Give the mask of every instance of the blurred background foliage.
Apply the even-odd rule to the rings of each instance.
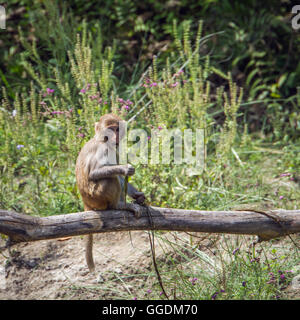
[[[90,35],[89,40],[94,60],[100,63],[102,47],[112,46],[114,53],[114,85],[120,92],[131,90],[151,62],[154,55],[158,55],[158,63],[174,49],[171,39],[173,21],[176,20],[179,32],[183,31],[183,21],[191,20],[191,34],[195,33],[200,19],[204,20],[204,34],[213,34],[202,49],[212,57],[211,63],[226,74],[229,70],[237,84],[245,89],[241,112],[250,132],[261,130],[263,134],[272,132],[272,139],[298,139],[300,121],[298,109],[297,89],[300,82],[300,38],[298,32],[291,27],[291,16],[292,1],[285,0],[277,1],[268,0],[264,1],[252,0],[239,1],[219,0],[173,0],[162,2],[153,0],[139,1],[120,0],[110,1],[86,1],[82,0],[62,1],[11,0],[5,4],[7,13],[7,30],[1,31],[0,46],[0,86],[5,86],[9,97],[14,99],[16,91],[28,92],[33,71],[45,74],[49,81],[54,81],[51,77],[54,68],[58,66],[64,82],[68,82],[72,92],[75,84],[67,67],[69,63],[68,52],[76,41],[76,34],[81,31],[85,22]],[[222,79],[216,78],[212,82],[221,85]],[[215,119],[222,121],[223,117],[220,113]],[[32,68],[27,67],[30,60]]]

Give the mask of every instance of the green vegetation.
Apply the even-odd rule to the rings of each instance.
[[[149,0],[143,3],[132,1],[107,2],[100,13],[97,1],[73,1],[72,6],[62,5],[55,1],[12,1],[9,5],[7,13],[18,21],[18,29],[1,30],[1,58],[4,62],[0,70],[0,82],[2,89],[0,96],[0,207],[34,215],[50,215],[81,211],[82,205],[75,183],[74,167],[78,151],[93,134],[94,123],[103,114],[113,111],[130,121],[129,128],[144,128],[150,134],[151,128],[159,131],[163,128],[204,128],[207,153],[205,171],[200,175],[187,175],[190,169],[187,164],[138,165],[131,181],[143,190],[152,205],[179,208],[209,210],[227,210],[246,204],[269,208],[300,209],[299,173],[300,165],[300,114],[299,63],[300,41],[284,18],[292,9],[279,2],[265,1],[262,8],[259,1],[232,2],[228,1],[206,1],[200,6],[197,1],[169,1],[170,10],[166,10],[163,4]],[[285,298],[283,290],[291,279],[291,269],[299,263],[298,250],[288,239],[286,250],[277,249],[270,243],[251,249],[246,244],[249,239],[241,237],[234,242],[224,236],[216,245],[217,266],[213,265],[208,254],[200,251],[198,241],[184,244],[174,243],[174,254],[166,265],[163,260],[158,263],[166,289],[174,298],[197,299],[272,299]],[[144,297],[142,292],[123,298],[163,298],[156,283]],[[183,262],[189,266],[197,261],[197,268],[182,268]],[[157,233],[157,237],[163,237],[164,233]]]

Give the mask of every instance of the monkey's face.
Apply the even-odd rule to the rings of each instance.
[[[100,121],[95,123],[95,128],[96,136],[99,141],[103,143],[107,143],[110,147],[117,147],[125,132],[125,126],[122,124],[125,123],[122,119],[117,116],[113,114],[107,114],[103,116],[98,120]]]
[[[113,125],[106,128],[105,133],[106,134],[104,138],[105,138],[105,142],[109,142],[107,143],[113,146],[115,145],[118,146],[119,144],[120,137],[119,132],[119,125]]]
[[[99,141],[103,143],[107,143],[110,147],[117,147],[119,144],[120,139],[121,141],[122,136],[119,131],[119,125],[117,121],[116,123],[109,125],[105,125],[103,128],[102,126],[98,121],[95,125],[96,136]]]

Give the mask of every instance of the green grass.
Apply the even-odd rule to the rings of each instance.
[[[38,54],[35,44],[28,44],[24,62],[33,79],[29,92],[16,93],[14,99],[9,98],[4,88],[0,108],[0,209],[11,209],[32,215],[46,216],[81,211],[83,207],[75,182],[75,161],[79,150],[93,134],[94,123],[102,114],[111,111],[121,114],[126,120],[132,120],[130,128],[159,129],[159,127],[170,128],[204,128],[206,132],[207,157],[205,170],[202,175],[188,176],[189,165],[138,165],[131,182],[144,192],[151,205],[166,207],[207,210],[228,210],[245,205],[266,208],[300,209],[299,171],[300,167],[299,146],[294,142],[275,140],[260,133],[248,134],[247,124],[241,121],[243,114],[240,108],[243,97],[243,89],[237,87],[230,74],[225,75],[211,66],[209,56],[201,56],[202,23],[194,36],[190,38],[190,24],[186,22],[180,38],[174,25],[174,51],[165,61],[158,64],[155,58],[142,77],[126,90],[119,92],[113,75],[114,67],[114,48],[100,46],[100,41],[94,43],[84,24],[76,42],[68,44],[68,63],[61,70],[59,65],[45,67]],[[287,272],[299,263],[297,248],[286,238],[284,248],[277,248],[277,242],[262,243],[254,248],[249,247],[253,240],[246,237],[210,236],[209,241],[215,240],[214,244],[208,245],[194,239],[173,242],[162,233],[157,232],[155,236],[170,245],[173,253],[160,256],[158,262],[164,285],[170,297],[181,299],[274,299],[285,298],[284,290],[294,273]],[[163,298],[153,270],[137,277],[147,278],[147,286],[134,288],[132,292],[124,291],[122,298]],[[212,83],[219,75],[226,83],[226,87]],[[127,281],[127,275],[122,275],[111,281]],[[107,290],[113,292],[113,283],[109,282]],[[215,114],[222,115],[222,122],[214,118]],[[35,58],[34,65],[29,54],[31,50]],[[129,104],[129,111],[124,107]]]

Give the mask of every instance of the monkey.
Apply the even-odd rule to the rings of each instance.
[[[135,187],[128,183],[127,188],[127,194],[134,199],[137,203],[124,203],[124,197],[123,193],[125,180],[123,176],[132,176],[135,172],[135,168],[129,164],[123,165],[119,165],[117,159],[119,142],[123,137],[123,133],[119,132],[120,124],[123,120],[115,114],[109,113],[100,117],[99,121],[95,123],[95,135],[83,147],[79,153],[76,163],[76,183],[84,205],[84,211],[116,209],[132,211],[138,218],[141,213],[141,206],[145,201],[145,196],[143,192],[139,192]],[[85,252],[86,262],[90,271],[93,272],[95,267],[92,250],[93,244],[93,234],[85,236]]]

